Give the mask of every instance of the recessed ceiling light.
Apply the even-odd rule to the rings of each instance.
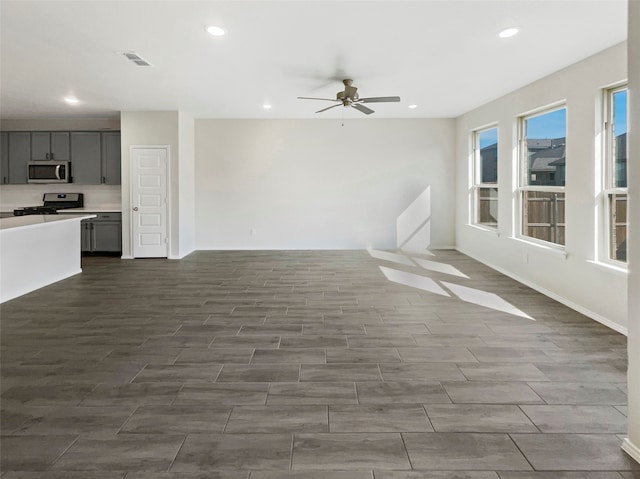
[[[500,32],[498,36],[501,38],[509,38],[514,36],[518,34],[519,30],[518,28],[512,27],[513,28],[508,28]]]
[[[417,108],[417,105],[415,104],[410,104],[412,105],[408,105],[409,110],[410,109],[414,109]]]
[[[64,100],[67,104],[72,105],[76,105],[80,102],[79,101],[77,98],[70,96],[69,97],[65,97]]]
[[[206,31],[213,36],[224,36],[225,34],[225,30],[220,27],[216,26],[206,26]]]
[[[265,109],[271,109],[272,107],[272,105],[268,104],[264,104],[263,107]]]

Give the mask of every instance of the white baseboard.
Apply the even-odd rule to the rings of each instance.
[[[622,448],[630,457],[640,464],[640,447],[637,446],[630,442],[628,438],[625,438],[623,441]]]
[[[122,254],[121,259],[126,259],[126,260],[130,259],[134,259],[134,257],[130,255],[123,255]]]
[[[555,293],[513,273],[477,257],[461,248],[455,248],[460,252],[493,269],[521,283],[558,302],[598,322],[623,335],[628,336],[628,329],[574,302]]]

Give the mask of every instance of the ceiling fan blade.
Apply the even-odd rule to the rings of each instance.
[[[389,102],[399,102],[401,101],[399,96],[394,96],[390,97],[376,97],[364,98],[360,98],[359,101],[363,103]]]
[[[374,113],[374,110],[371,109],[367,107],[357,103],[353,103],[352,106],[354,108],[368,115]]]
[[[337,104],[320,110],[315,112],[316,113],[320,113],[336,107],[341,106],[343,105],[341,104]]]
[[[299,99],[316,100],[331,101],[335,102],[341,100],[325,98],[307,97],[296,97]]]

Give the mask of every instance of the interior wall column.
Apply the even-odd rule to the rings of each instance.
[[[628,33],[629,120],[628,137],[629,144],[628,165],[629,205],[628,216],[629,229],[627,242],[629,263],[628,290],[628,357],[629,361],[628,380],[628,437],[623,444],[623,449],[637,461],[640,462],[640,160],[640,0],[629,0]]]

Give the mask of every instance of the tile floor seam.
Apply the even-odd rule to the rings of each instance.
[[[330,410],[330,405],[326,405],[325,407],[326,407],[327,425],[327,431],[325,432],[330,433],[331,431]]]
[[[427,420],[433,432],[437,432],[437,431],[428,413],[426,408],[426,404],[422,403],[421,406],[425,414]]]
[[[405,454],[410,467],[410,470],[415,470],[408,451],[405,440],[404,433],[399,433],[402,443]]]
[[[146,369],[149,364],[150,363],[146,363],[134,376],[129,382],[129,384],[133,384],[135,379]]]
[[[531,423],[537,429],[538,433],[543,433],[543,432],[538,425],[526,412],[521,406],[522,405],[519,404],[515,405],[527,418]]]
[[[81,434],[77,434],[75,439],[57,456],[55,460],[50,463],[47,467],[46,470],[52,470],[51,467],[57,463],[62,457],[65,453],[69,451],[74,444],[80,440]]]
[[[213,383],[217,383],[220,376],[225,365],[226,364],[222,364],[221,366],[220,364],[220,368],[216,374],[214,379],[211,381],[209,382]]]
[[[294,449],[295,437],[295,433],[291,433],[291,439],[289,459],[289,471],[293,470],[293,459]]]
[[[127,426],[126,425],[133,416],[138,410],[141,406],[135,406],[132,412],[119,427],[117,433],[116,431],[116,436],[121,433],[123,427]]]
[[[517,443],[513,438],[511,433],[507,434],[507,435],[512,443],[526,461],[529,465],[530,466],[532,471],[538,471],[533,465],[529,459],[525,454]],[[536,434],[534,433],[523,433],[526,434]]]
[[[230,419],[235,409],[235,406],[231,406],[233,407],[230,407],[229,412],[228,414],[223,428],[222,431],[223,434],[226,433],[226,430],[228,426]]]
[[[173,458],[165,472],[169,473],[171,470],[185,443],[189,434],[187,433],[188,434],[184,434],[184,436]]]

